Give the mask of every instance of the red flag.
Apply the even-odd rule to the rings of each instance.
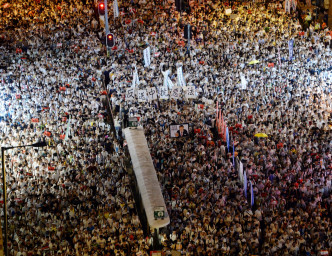
[[[223,139],[225,143],[227,138],[225,137],[227,137],[226,134],[226,130],[227,126],[225,122],[224,124],[224,128]]]

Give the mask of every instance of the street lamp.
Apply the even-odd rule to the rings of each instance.
[[[8,236],[7,232],[8,228],[7,229],[8,224],[7,219],[7,194],[6,187],[5,158],[5,151],[9,149],[19,148],[26,147],[43,147],[47,146],[47,143],[44,141],[40,142],[39,142],[29,145],[13,146],[5,147],[1,147],[2,166],[3,186],[3,193],[4,213],[4,248],[5,256],[8,256]]]

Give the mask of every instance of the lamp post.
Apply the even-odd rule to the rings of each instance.
[[[41,142],[39,142],[29,145],[13,146],[5,147],[1,147],[2,167],[3,185],[3,189],[4,217],[4,247],[3,245],[4,249],[5,256],[8,256],[8,232],[7,211],[7,193],[6,188],[7,190],[6,183],[5,163],[5,151],[9,149],[19,148],[28,147],[43,147],[47,146],[47,143],[44,141]]]

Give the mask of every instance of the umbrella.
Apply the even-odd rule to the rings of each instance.
[[[260,63],[260,61],[256,60],[251,60],[253,61],[249,62],[249,65]]]
[[[269,136],[267,134],[263,133],[258,133],[254,135],[255,137],[262,138],[266,138]]]

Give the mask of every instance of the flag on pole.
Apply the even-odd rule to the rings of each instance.
[[[223,136],[224,136],[223,139],[225,143],[227,140],[226,132],[227,128],[226,122],[225,124],[224,122],[223,131],[224,131]]]
[[[243,165],[241,161],[239,161],[239,177],[241,182],[243,182]]]
[[[254,204],[254,197],[253,186],[251,181],[248,182],[250,182],[250,186],[251,192],[250,191],[251,195],[251,206],[255,205]]]
[[[241,82],[241,88],[242,90],[246,90],[247,88],[247,82],[243,73],[240,74]]]
[[[246,199],[247,197],[247,176],[245,170],[244,172],[243,184],[244,186],[244,193]]]
[[[226,129],[226,138],[228,153],[229,151],[229,145],[230,147],[229,142],[230,144],[229,137],[229,131],[227,126]]]
[[[218,102],[217,100],[216,107],[216,119],[215,117],[216,121],[216,127],[219,131],[219,123],[218,116],[219,112],[218,107]]]
[[[233,162],[233,166],[235,169],[235,152],[234,139],[233,141],[233,153],[232,158]]]

